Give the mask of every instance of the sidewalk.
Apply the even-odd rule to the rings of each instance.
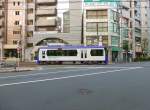
[[[0,73],[11,72],[17,72],[30,71],[37,70],[41,70],[41,67],[40,66],[35,64],[36,63],[25,62],[21,62],[19,66],[20,67],[4,67],[0,68]]]

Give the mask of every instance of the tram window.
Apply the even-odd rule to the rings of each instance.
[[[65,56],[77,56],[77,50],[63,50],[62,52],[64,55]]]
[[[77,56],[77,50],[48,50],[47,52],[47,56]]]
[[[81,58],[83,58],[83,51],[81,51]]]
[[[91,56],[103,56],[103,50],[101,49],[95,49],[91,50]]]
[[[87,51],[85,51],[85,58],[87,58]]]
[[[42,55],[45,55],[45,51],[42,51]]]

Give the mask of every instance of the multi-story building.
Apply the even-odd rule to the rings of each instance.
[[[126,1],[120,0],[120,2],[118,1],[102,1],[100,0],[96,1],[88,0],[84,0],[84,44],[87,45],[95,45],[100,43],[98,42],[102,42],[102,44],[108,47],[109,53],[108,51],[109,60],[112,61],[128,61],[132,59],[132,57],[134,58],[140,56],[142,52],[141,49],[141,12],[140,7],[141,2],[139,0],[133,1]]]
[[[120,12],[120,46],[122,49],[121,55],[120,58],[124,61],[131,61],[132,57],[132,52],[131,54],[132,46],[132,37],[131,32],[132,34],[132,28],[131,30],[130,24],[132,24],[132,21],[130,15],[130,11],[131,7],[130,6],[130,2],[129,2],[122,0],[120,4],[119,10]]]
[[[6,41],[6,16],[5,15],[7,14],[3,12],[6,10],[6,0],[0,0],[0,55],[1,55],[1,59],[3,57],[3,45],[5,42]],[[2,60],[2,59],[1,60]]]
[[[82,1],[78,2],[71,2],[75,0],[70,0],[69,3],[69,8],[70,12],[69,14],[70,22],[69,33],[61,33],[61,28],[60,23],[61,25],[61,20],[58,16],[57,7],[58,1],[56,0],[8,0],[6,3],[5,10],[4,8],[4,13],[7,17],[4,19],[2,15],[3,11],[0,12],[0,37],[2,32],[3,33],[1,28],[3,24],[6,21],[6,25],[7,29],[4,33],[6,34],[5,38],[4,51],[4,56],[7,57],[18,57],[18,56],[23,60],[29,60],[27,61],[33,60],[35,52],[36,52],[39,46],[43,46],[48,44],[49,43],[58,43],[77,44],[81,44],[81,39],[82,29],[81,25],[82,17]],[[22,54],[18,55],[17,50],[21,50],[22,51],[18,51]],[[80,10],[74,10],[77,6]],[[0,8],[4,5],[0,4]],[[3,23],[3,21],[2,20],[6,20]],[[75,21],[76,19],[77,23]]]
[[[150,28],[149,30],[150,26],[150,20],[149,22],[150,18],[150,0],[143,0],[141,3],[141,18],[142,16],[141,20],[142,19],[141,23],[142,35],[142,48],[143,54],[147,54],[145,55],[149,54],[150,56]]]
[[[101,44],[107,47],[108,47],[109,53],[108,51],[109,61],[114,61],[119,60],[118,58],[121,49],[120,48],[120,40],[119,15],[119,10],[118,10],[120,2],[107,2],[97,1],[85,0],[84,3],[84,13],[83,17],[84,24],[83,22],[84,30],[84,44],[87,45],[97,45]]]
[[[130,26],[132,30],[131,34],[132,36],[132,40],[133,38],[132,42],[133,58],[140,57],[142,54],[142,49],[141,40],[142,42],[141,33],[141,1],[139,0],[131,0],[130,3],[130,8],[131,6],[130,12],[131,16],[130,14],[131,18],[132,22],[131,22]]]
[[[25,10],[26,6],[25,4],[25,0],[13,1],[15,0],[8,0],[7,3],[5,13],[7,17],[5,20],[6,20],[7,31],[6,32],[6,41],[4,47],[4,53],[5,57],[18,57],[17,52],[17,48],[19,45],[20,43],[20,47],[22,48],[22,51],[19,53],[22,53],[21,56],[24,60],[24,55],[25,39],[24,41],[25,35]]]
[[[63,13],[63,32],[65,33],[69,33],[70,31],[70,17],[69,19],[70,15],[69,17],[69,11],[67,11]]]
[[[58,26],[57,25],[57,0],[27,0],[26,5],[27,10],[26,13],[26,32],[27,30],[26,37],[26,42],[27,40],[26,46],[27,44],[25,53],[26,57],[26,60],[33,60],[34,52],[35,52],[37,48],[35,47],[47,44],[44,42],[48,42],[48,41],[51,37],[54,43],[55,42],[53,37],[50,36],[52,36],[58,32],[60,30],[57,30]]]
[[[4,37],[3,36],[4,30],[4,9],[3,11],[4,7],[4,3],[3,0],[0,0],[0,38]]]

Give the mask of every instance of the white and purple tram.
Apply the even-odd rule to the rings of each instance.
[[[40,64],[50,63],[59,62],[70,62],[77,63],[75,62],[88,63],[86,64],[94,62],[107,64],[108,60],[106,53],[107,53],[105,47],[103,46],[82,46],[66,45],[50,45],[48,46],[39,48],[38,53],[37,62]]]

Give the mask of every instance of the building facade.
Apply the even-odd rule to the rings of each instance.
[[[25,43],[26,43],[24,39],[25,39],[25,30],[26,32],[25,27],[26,27],[25,14],[26,16],[25,11],[26,7],[25,0],[16,1],[12,0],[8,0],[7,3],[7,10],[5,10],[7,18],[6,19],[6,27],[7,25],[6,31],[7,29],[6,34],[6,41],[4,45],[4,56],[7,57],[22,57],[20,58],[24,59],[24,55]],[[19,46],[21,50],[22,48],[22,52],[20,49],[20,55],[17,54],[17,49]]]
[[[145,0],[141,2],[141,15],[142,19],[141,17],[142,21],[141,23],[142,35],[142,48],[143,54],[148,55],[150,55],[150,28],[149,30],[150,26],[150,20],[149,22],[150,18],[150,0]]]
[[[70,16],[68,15],[70,15],[69,11],[67,11],[63,13],[63,32],[65,33],[69,33],[70,31]]]
[[[84,24],[83,22],[84,30],[84,45],[98,45],[102,43],[102,45],[107,47],[108,51],[109,62],[110,61],[114,61],[114,62],[119,60],[119,55],[121,50],[120,47],[120,32],[119,15],[119,10],[118,10],[120,2],[107,2],[99,0],[99,2],[95,2],[90,0],[85,0],[84,3],[84,9],[83,7],[84,13],[83,17]]]
[[[130,3],[131,9],[130,11],[131,15],[131,19],[132,21],[130,25],[132,31],[131,35],[132,34],[133,41],[132,42],[133,58],[136,58],[141,56],[142,54],[142,47],[141,43],[142,39],[141,32],[141,1],[139,0],[131,0]]]
[[[8,1],[4,0],[0,0],[0,51],[1,59],[2,61],[3,53],[3,45],[6,41],[6,31],[7,33],[6,28],[6,13],[5,12],[7,3],[6,5],[6,2]]]
[[[108,52],[109,60],[110,62],[123,61],[131,61],[133,57],[134,58],[136,57],[140,57],[142,53],[141,38],[141,10],[140,6],[141,2],[139,0],[133,1],[122,1],[124,0],[116,1],[105,1],[101,0],[95,1],[89,0],[85,0],[84,3],[84,44],[87,45],[98,45],[101,41],[104,46],[108,47]]]
[[[81,37],[82,29],[81,25],[82,19],[82,1],[80,2],[75,2],[74,4],[74,0],[70,0],[69,3],[69,11],[70,9],[69,17],[70,21],[69,24],[70,24],[69,28],[70,28],[68,33],[62,33],[61,29],[61,21],[63,20],[58,17],[58,12],[57,7],[58,1],[56,0],[10,0],[6,1],[5,9],[3,8],[4,6],[2,2],[0,2],[0,8],[4,9],[4,11],[0,11],[0,36],[4,36],[5,42],[3,45],[4,52],[4,56],[8,58],[10,58],[14,57],[14,58],[18,57],[23,61],[29,61],[34,60],[34,57],[38,47],[46,45],[49,43],[58,43],[73,44],[78,45],[76,44],[81,44]],[[73,10],[78,6],[79,10]],[[5,29],[3,29],[6,22],[6,32]],[[75,19],[77,22],[78,23],[74,22],[74,21]],[[5,14],[5,20],[4,18],[3,14],[4,16]],[[77,19],[75,17],[79,18],[76,20]],[[3,35],[6,34],[5,36]]]

